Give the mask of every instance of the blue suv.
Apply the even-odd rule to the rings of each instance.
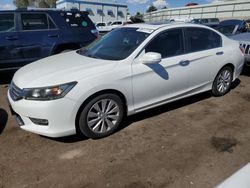
[[[87,45],[93,41],[99,36],[95,26],[88,16],[88,13],[76,10],[67,11],[52,9],[54,10],[44,9],[46,10],[38,9],[31,10],[23,9],[19,9],[11,11],[0,11],[0,71],[5,70],[16,69],[26,64],[51,55],[60,53],[64,51],[77,49]]]

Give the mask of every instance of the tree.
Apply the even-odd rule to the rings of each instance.
[[[147,10],[146,12],[149,13],[150,12],[157,11],[157,8],[155,6],[151,5]]]
[[[43,0],[39,2],[38,5],[40,8],[49,8],[50,7],[48,3],[44,0]]]
[[[13,3],[15,4],[17,8],[24,8],[28,7],[30,3],[29,0],[15,0]]]
[[[25,8],[29,6],[31,6],[43,8],[55,8],[56,6],[56,0],[14,0],[13,2],[16,6],[18,8]]]
[[[134,23],[144,23],[143,16],[140,12],[137,12],[136,15],[131,17],[130,20]]]
[[[137,12],[135,16],[137,18],[142,19],[143,17],[143,15],[139,12]]]
[[[47,5],[48,3],[49,7],[54,8],[56,8],[56,1],[58,0],[47,0]]]

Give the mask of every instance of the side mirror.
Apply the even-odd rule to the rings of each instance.
[[[160,53],[150,52],[146,53],[140,58],[140,61],[144,64],[153,64],[158,63],[160,62],[162,58]]]

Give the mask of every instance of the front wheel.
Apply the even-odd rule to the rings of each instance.
[[[233,71],[231,67],[225,66],[227,67],[222,68],[217,75],[214,81],[212,89],[212,93],[216,96],[222,96],[229,92],[230,90],[233,78]]]
[[[83,110],[80,115],[79,122],[79,131],[84,135],[90,138],[100,138],[108,136],[114,132],[115,132],[122,120],[124,115],[124,106],[122,101],[120,97],[114,94],[105,94],[98,96],[93,99],[87,104]]]

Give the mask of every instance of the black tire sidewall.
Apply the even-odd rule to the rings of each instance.
[[[230,91],[232,82],[233,80],[233,71],[231,67],[227,66],[225,67],[223,67],[218,73],[213,83],[212,90],[213,95],[216,96],[222,96],[226,94]],[[228,70],[230,72],[231,76],[230,84],[228,89],[224,92],[222,93],[218,91],[217,86],[218,79],[221,73],[222,72],[226,70]]]
[[[88,102],[82,111],[80,115],[78,125],[79,125],[78,130],[82,134],[87,137],[90,138],[96,139],[105,137],[110,135],[116,131],[123,119],[124,115],[124,105],[120,97],[114,94],[103,94],[94,98]],[[96,133],[94,132],[88,127],[87,122],[87,115],[90,109],[97,101],[98,101],[104,99],[111,99],[115,101],[118,105],[120,109],[120,116],[115,126],[107,132],[105,133]]]

